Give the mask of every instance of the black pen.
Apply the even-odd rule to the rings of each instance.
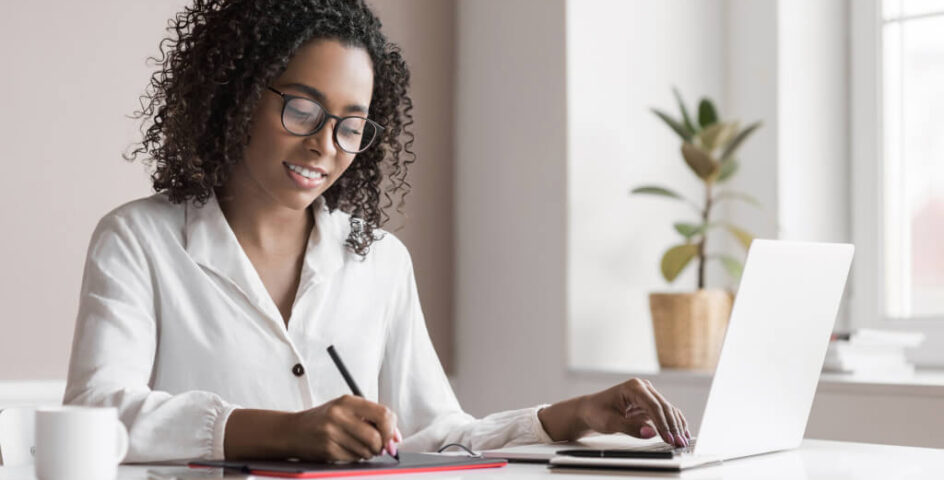
[[[333,345],[327,347],[327,351],[354,395],[363,398],[363,396],[355,381],[346,368],[343,362],[333,346]],[[395,454],[388,452],[389,454],[399,462],[399,451]]]

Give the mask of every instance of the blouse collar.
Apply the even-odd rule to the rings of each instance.
[[[211,195],[207,202],[202,206],[186,203],[186,252],[197,263],[234,283],[254,304],[262,306],[277,318],[281,318],[277,308],[264,286],[260,277],[239,243],[223,214],[215,195]],[[301,297],[305,290],[326,280],[342,266],[345,254],[344,235],[341,226],[344,215],[331,215],[323,197],[319,196],[312,205],[311,209],[315,225],[309,237],[303,262],[297,298]]]

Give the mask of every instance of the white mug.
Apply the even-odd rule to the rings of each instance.
[[[63,479],[86,480],[113,480],[116,476],[118,464],[124,459],[128,449],[128,434],[123,424],[119,421],[116,408],[110,407],[93,407],[63,406],[38,409],[36,413],[35,436],[35,470],[38,480],[59,480]]]

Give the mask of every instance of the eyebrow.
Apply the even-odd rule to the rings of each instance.
[[[326,103],[326,97],[322,92],[315,88],[301,83],[288,83],[282,88],[294,88],[301,91],[322,103]],[[366,115],[369,112],[366,106],[358,104],[349,104],[342,109],[347,113],[361,113]]]

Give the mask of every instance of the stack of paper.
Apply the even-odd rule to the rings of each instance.
[[[917,332],[886,331],[869,329],[861,329],[849,334],[834,334],[825,359],[823,370],[827,372],[837,372],[873,376],[900,376],[914,374],[914,366],[906,357],[905,350],[920,345],[924,339],[924,334]]]

